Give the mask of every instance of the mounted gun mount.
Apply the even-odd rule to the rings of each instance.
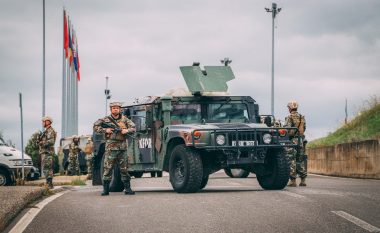
[[[234,79],[235,77],[230,66],[227,65],[223,66],[205,66],[203,70],[200,68],[199,63],[194,62],[192,66],[184,66],[180,67],[181,72],[189,90],[193,95],[201,95],[205,92],[227,92],[228,89],[227,82]]]

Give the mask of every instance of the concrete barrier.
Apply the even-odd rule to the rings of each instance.
[[[308,160],[308,172],[318,174],[338,176],[347,177],[380,179],[380,138],[376,139],[340,144],[333,146],[329,146],[313,148],[307,148]]]

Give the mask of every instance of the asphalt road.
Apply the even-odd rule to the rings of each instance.
[[[221,173],[210,177],[209,183],[203,191],[193,194],[178,194],[173,191],[167,177],[132,179],[133,188],[137,191],[135,196],[126,196],[121,193],[112,193],[107,197],[100,197],[101,187],[88,186],[76,188],[59,197],[45,206],[28,226],[24,232],[102,232],[106,233],[113,232],[325,232],[378,232],[380,227],[380,180],[370,180],[315,176],[309,176],[307,187],[287,188],[281,191],[264,191],[259,185],[254,176],[243,179],[231,179]]]

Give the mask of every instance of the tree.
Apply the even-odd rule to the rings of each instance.
[[[35,167],[41,168],[41,164],[39,152],[39,147],[38,142],[39,132],[37,132],[33,134],[28,141],[28,142],[25,148],[25,152],[30,156],[31,156],[33,163]]]

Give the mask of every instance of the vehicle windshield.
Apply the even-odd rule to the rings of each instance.
[[[248,110],[246,105],[242,103],[214,103],[208,105],[208,120],[214,122],[214,121],[221,122],[245,122],[249,120]]]
[[[206,103],[202,105],[200,104],[175,104],[172,109],[171,116],[171,124],[197,123],[201,122],[203,118],[207,122],[249,122],[249,116],[248,112],[247,105],[243,103],[237,103],[225,102],[223,103]]]
[[[171,114],[171,122],[172,124],[191,123],[199,122],[201,119],[201,105],[199,104],[175,104],[177,105],[173,105],[173,108]]]

